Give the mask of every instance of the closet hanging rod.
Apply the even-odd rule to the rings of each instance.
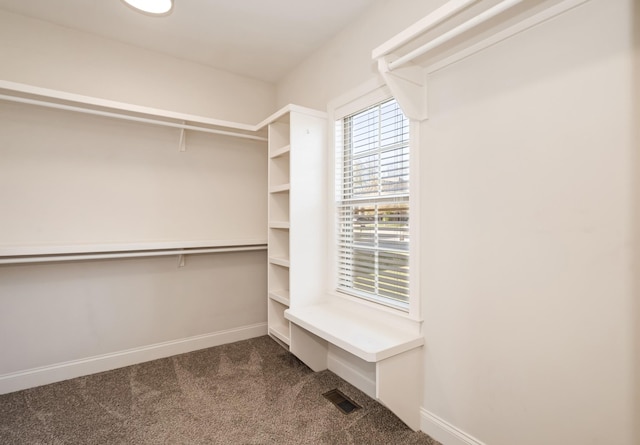
[[[429,14],[377,48],[373,50],[372,57],[374,60],[389,54],[399,48],[408,43],[460,11],[474,3],[480,0],[451,0],[446,3]]]
[[[525,0],[506,0],[481,13],[458,26],[433,39],[425,44],[389,63],[387,68],[391,70],[397,69],[429,51],[441,45],[463,33],[485,22],[520,3]]]
[[[147,118],[112,112],[92,109],[40,100],[0,94],[0,100],[4,100],[13,102],[69,111],[92,115],[150,124],[181,129],[190,130],[221,135],[236,137],[266,142],[268,139],[265,137],[248,134],[208,128]]]
[[[107,252],[85,253],[61,254],[50,254],[7,257],[0,257],[0,265],[5,264],[16,264],[37,263],[52,262],[75,261],[113,259],[133,258],[183,255],[213,253],[240,252],[266,250],[266,244],[259,245],[193,248],[183,248],[147,251],[129,251]]]

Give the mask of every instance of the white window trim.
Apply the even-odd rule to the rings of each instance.
[[[336,262],[337,256],[336,219],[335,192],[336,166],[335,127],[334,123],[338,120],[385,100],[393,97],[389,89],[379,79],[374,79],[360,87],[329,102],[328,106],[329,132],[328,139],[329,143],[327,169],[328,178],[327,183],[329,188],[327,192],[330,199],[327,200],[328,254],[329,293],[333,296],[350,300],[378,310],[409,318],[416,321],[421,321],[420,262],[420,241],[419,237],[420,217],[419,197],[420,185],[419,167],[420,123],[410,119],[410,139],[409,143],[410,153],[410,223],[409,274],[410,278],[408,311],[398,309],[376,302],[360,298],[337,291],[338,283]]]

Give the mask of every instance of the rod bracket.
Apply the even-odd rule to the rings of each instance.
[[[420,66],[409,63],[392,71],[389,65],[397,56],[389,55],[378,59],[378,69],[380,74],[400,106],[404,114],[410,119],[418,121],[423,121],[428,118],[427,99],[427,75],[425,70]]]
[[[182,152],[186,152],[186,130],[185,128],[181,128],[180,132],[179,147],[179,151]],[[185,124],[185,122],[182,123]]]

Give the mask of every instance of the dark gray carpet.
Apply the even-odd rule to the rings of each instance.
[[[387,409],[328,371],[314,373],[267,336],[248,340],[0,396],[0,444],[155,444],[424,444],[433,445],[438,443],[422,433],[411,431]],[[337,387],[363,408],[348,415],[343,414],[321,394]]]

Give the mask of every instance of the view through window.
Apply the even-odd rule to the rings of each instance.
[[[402,309],[408,310],[409,290],[409,122],[395,100],[391,99],[375,105],[339,120],[336,124],[337,146],[337,173],[336,196],[337,209],[338,290]]]

